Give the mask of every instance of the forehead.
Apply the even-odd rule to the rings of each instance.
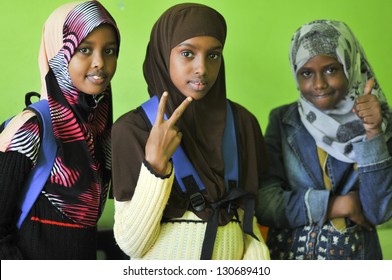
[[[92,32],[88,34],[86,38],[82,41],[82,43],[86,43],[91,41],[94,40],[102,41],[103,42],[118,43],[117,40],[116,31],[114,27],[108,24],[102,24],[92,30]]]
[[[336,64],[336,63],[340,64],[340,63],[335,57],[328,55],[320,54],[322,55],[317,55],[307,61],[301,68],[316,68],[320,67],[320,68],[331,65],[332,64]]]
[[[183,46],[196,48],[215,49],[221,49],[223,48],[222,44],[219,40],[212,36],[196,36],[198,37],[193,37],[184,41],[179,43],[176,47],[181,47]]]

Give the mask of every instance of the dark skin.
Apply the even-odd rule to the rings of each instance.
[[[167,121],[164,120],[164,114],[168,96],[167,92],[163,93],[157,111],[157,117],[146,144],[145,151],[145,159],[157,174],[164,175],[168,173],[169,161],[177,148],[180,145],[182,134],[175,125],[191,102],[194,100],[199,100],[206,96],[217,79],[221,65],[221,59],[223,46],[217,39],[211,36],[197,36],[188,39],[171,49],[170,62],[170,77],[173,83],[176,87],[186,98],[178,107]]]
[[[364,127],[366,131],[366,136],[368,140],[372,139],[381,133],[381,125],[382,121],[381,108],[380,104],[376,96],[370,94],[374,85],[374,80],[368,80],[365,86],[364,94],[357,99],[353,110],[363,122]],[[364,215],[363,215],[361,203],[358,191],[351,191],[347,195],[339,196],[335,196],[330,199],[328,211],[328,217],[331,219],[341,217],[346,217],[368,230],[373,230],[373,226],[369,223]]]
[[[371,94],[371,91],[374,85],[374,80],[368,80],[365,86],[364,95],[360,96],[356,101],[355,106],[353,110],[363,122],[364,127],[366,131],[367,139],[369,140],[375,137],[380,134],[381,134],[382,130],[381,126],[382,122],[382,113],[380,104],[376,96]]]
[[[298,79],[299,87],[303,96],[315,106],[321,110],[326,110],[331,109],[345,96],[348,89],[348,81],[344,73],[342,65],[334,58],[326,55],[318,55],[307,62],[298,72]],[[376,96],[371,94],[374,84],[374,80],[368,80],[364,89],[364,95],[360,96],[356,101],[353,110],[362,121],[366,132],[366,137],[368,141],[381,133],[382,115],[380,104]],[[347,194],[339,196],[332,196],[329,201],[327,212],[328,219],[341,218],[347,218],[368,230],[372,230],[373,226],[367,221],[363,213],[360,199],[358,191],[352,191]]]
[[[169,161],[177,148],[180,144],[183,135],[175,124],[180,118],[193,99],[191,97],[187,97],[173,113],[168,120],[164,120],[164,114],[168,96],[166,91],[161,97],[157,111],[157,116],[146,144],[145,151],[145,158],[146,160],[157,174],[166,175],[169,165]]]

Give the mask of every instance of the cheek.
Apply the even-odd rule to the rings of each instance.
[[[73,67],[69,67],[68,70],[70,79],[72,83],[73,84],[77,83],[77,80],[74,78],[78,77],[78,74],[76,73],[76,69],[73,69]]]
[[[79,67],[77,61],[73,60],[71,60],[68,66],[68,72],[72,82],[75,82],[75,78],[76,80],[81,74],[81,68],[79,64]]]
[[[220,70],[221,63],[216,63],[218,64],[213,65],[209,71],[209,73],[212,73],[213,82],[215,83],[216,79],[217,80]]]
[[[117,68],[117,63],[115,62],[113,63],[111,63],[107,69],[107,71],[106,69],[108,75],[111,77],[113,77],[115,75]]]
[[[306,80],[300,79],[298,79],[298,90],[302,93],[309,91],[309,84],[311,83],[304,81]]]
[[[349,84],[347,79],[345,78],[344,77],[344,82],[343,80],[341,87],[342,87],[342,91],[343,90],[346,92],[348,92]]]
[[[170,78],[175,85],[177,86],[178,82],[179,83],[181,75],[181,73],[183,74],[186,72],[179,70],[179,65],[174,62],[171,62],[170,65],[169,74]]]
[[[345,76],[343,76],[338,79],[337,78],[333,84],[334,88],[343,94],[347,93],[349,88],[349,84],[348,81]]]

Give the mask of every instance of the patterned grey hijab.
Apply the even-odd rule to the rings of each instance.
[[[308,101],[301,95],[298,101],[298,105],[301,120],[306,128],[315,140],[317,145],[329,154],[338,159],[345,162],[356,162],[355,154],[352,147],[352,143],[365,140],[366,134],[362,122],[352,110],[356,99],[364,93],[364,87],[367,80],[374,77],[375,84],[372,94],[376,95],[381,104],[383,113],[383,120],[382,129],[387,140],[391,137],[391,133],[385,133],[386,127],[391,121],[391,114],[385,97],[366,58],[364,51],[352,32],[346,24],[342,22],[327,20],[317,20],[304,25],[296,31],[293,36],[290,48],[290,61],[292,72],[296,81],[298,89],[297,73],[308,60],[318,55],[322,54],[331,56],[337,59],[343,66],[345,74],[349,82],[347,95],[338,103],[334,109],[330,110],[321,111]]]

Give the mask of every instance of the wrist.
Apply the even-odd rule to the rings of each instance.
[[[158,168],[150,163],[146,158],[143,162],[144,164],[147,168],[154,176],[164,179],[170,177],[171,174],[173,170],[173,165],[171,160],[170,159],[167,163],[166,161],[166,167],[165,165],[164,169]]]

